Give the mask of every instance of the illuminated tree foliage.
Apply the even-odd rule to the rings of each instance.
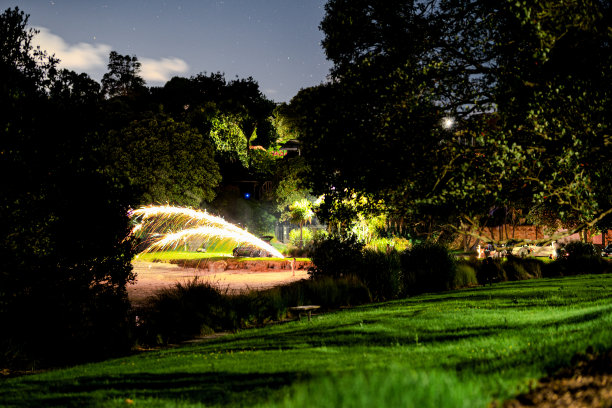
[[[421,224],[448,224],[456,229],[495,222],[492,208],[528,210],[535,205],[553,206],[560,213],[566,211],[581,214],[583,223],[595,219],[609,208],[609,179],[601,172],[609,166],[609,107],[610,95],[609,4],[605,2],[506,2],[443,0],[429,1],[329,0],[321,27],[326,35],[322,45],[334,65],[331,83],[301,91],[292,101],[301,131],[305,156],[312,171],[310,183],[315,194],[328,194],[322,214],[346,197],[363,195],[374,205],[384,204],[383,209]],[[445,128],[442,124],[445,117],[455,118],[455,127]]]
[[[214,198],[215,190],[221,179],[218,165],[215,161],[213,147],[198,131],[185,124],[162,116],[136,121],[120,131],[111,131],[106,145],[108,168],[108,173],[122,175],[128,178],[130,188],[136,189],[140,195],[137,204],[166,203],[181,205],[199,206],[203,202],[209,202]]]

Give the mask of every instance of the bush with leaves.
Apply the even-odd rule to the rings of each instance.
[[[560,258],[553,262],[547,265],[543,271],[543,275],[547,277],[576,275],[581,274],[593,274],[608,273],[612,271],[612,265],[601,257],[595,246],[590,243],[586,243],[579,241],[572,241],[565,245],[564,249],[567,256]]]
[[[504,271],[508,280],[512,281],[538,278],[542,278],[542,268],[543,262],[537,259],[531,258],[522,258],[511,255],[510,254],[502,265]]]
[[[445,246],[437,243],[429,242],[425,242],[413,246],[412,249],[405,251],[401,257],[401,262],[403,273],[404,292],[410,295],[425,292],[444,291],[452,288],[456,270],[456,262],[453,256]]]
[[[462,261],[457,262],[457,267],[454,279],[453,278],[452,288],[455,289],[463,288],[473,286],[479,284],[476,275],[476,271],[474,267],[467,263]]]
[[[302,280],[291,284],[262,291],[251,291],[235,295],[222,291],[206,282],[201,282],[196,279],[185,284],[179,283],[172,287],[164,290],[149,299],[147,306],[137,311],[138,315],[137,335],[140,343],[146,345],[157,345],[180,341],[216,331],[231,331],[260,325],[285,318],[290,306],[313,304],[320,305],[323,311],[343,306],[364,304],[373,301],[370,292],[363,282],[353,276],[338,278],[324,277],[314,280]]]
[[[313,233],[308,227],[303,227],[301,231],[298,229],[294,229],[289,232],[289,240],[292,245],[297,246],[301,246],[303,240],[303,246],[307,246],[312,244],[313,238]]]
[[[580,241],[569,241],[564,247],[564,251],[569,259],[576,259],[584,257],[595,257],[600,255],[596,247],[591,243],[587,243]]]
[[[363,261],[359,271],[358,276],[366,285],[371,292],[374,299],[379,301],[397,298],[401,293],[403,285],[402,278],[402,271],[400,259],[400,253],[394,250],[387,252],[383,252],[370,249],[364,249],[362,257]]]
[[[313,265],[309,271],[310,276],[314,278],[325,276],[335,277],[350,276],[358,276],[362,265],[362,251],[365,245],[357,239],[354,235],[338,235],[336,234],[322,237],[314,241],[312,249],[311,258]]]
[[[488,257],[478,262],[478,267],[476,271],[477,275],[478,282],[483,285],[487,284],[491,284],[495,282],[500,282],[507,281],[508,279],[504,270],[502,266],[501,260],[497,258]]]

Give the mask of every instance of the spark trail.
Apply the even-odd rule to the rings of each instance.
[[[276,257],[284,257],[281,253],[272,246],[237,226],[226,221],[222,218],[200,210],[166,205],[167,206],[147,206],[131,211],[130,216],[140,222],[132,230],[132,235],[139,234],[153,236],[152,241],[146,248],[145,252],[175,248],[193,238],[201,238],[207,241],[229,241],[238,245],[247,244],[262,249]]]

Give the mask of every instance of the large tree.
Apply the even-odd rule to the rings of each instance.
[[[129,181],[130,186],[139,192],[138,202],[133,204],[169,203],[179,205],[199,206],[203,202],[209,202],[214,198],[215,190],[221,179],[218,166],[214,159],[214,151],[212,145],[195,129],[184,123],[175,121],[162,115],[157,117],[136,121],[120,131],[111,131],[106,148],[108,164],[107,171],[112,174],[124,175]]]
[[[326,16],[321,25],[325,35],[323,46],[334,65],[331,83],[303,91],[291,102],[301,114],[300,121],[305,156],[312,169],[311,183],[315,193],[326,193],[334,203],[349,195],[368,195],[367,203],[384,202],[386,210],[406,215],[416,214],[419,222],[429,217],[458,228],[496,217],[481,217],[497,208],[529,208],[549,200],[560,208],[568,207],[584,213],[584,222],[607,210],[592,204],[597,183],[587,167],[599,172],[609,162],[604,149],[608,126],[605,114],[609,101],[609,5],[593,2],[579,10],[581,2],[570,1],[561,9],[552,2],[541,1],[531,8],[524,3],[446,0],[427,1],[331,0],[326,4]],[[580,53],[582,64],[590,64],[592,73],[580,74],[576,65],[567,64],[585,40],[589,51]]]
[[[75,74],[55,71],[56,61],[30,45],[35,31],[27,28],[28,17],[16,8],[7,10],[0,15],[0,74],[3,78],[0,93],[0,169],[5,179],[0,196],[0,323],[2,327],[0,364],[25,364],[30,361],[65,362],[72,358],[99,356],[130,345],[126,285],[133,277],[131,270],[131,242],[126,239],[129,229],[127,190],[119,191],[114,181],[97,171],[100,164],[97,106],[98,95],[90,80]],[[46,337],[40,333],[53,333]]]
[[[108,72],[103,75],[102,82],[103,90],[109,97],[122,96],[128,96],[136,94],[145,90],[145,83],[142,77],[140,77],[141,65],[136,56],[122,55],[112,50],[109,55]]]

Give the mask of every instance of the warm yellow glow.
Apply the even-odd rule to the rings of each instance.
[[[229,240],[238,245],[243,244],[251,245],[264,250],[276,257],[284,257],[281,253],[272,246],[242,229],[226,221],[222,218],[203,211],[189,208],[164,205],[166,206],[150,206],[142,207],[129,213],[131,217],[140,221],[132,230],[132,234],[141,233],[147,233],[154,237],[152,242],[145,251],[159,250],[175,248],[193,238],[201,238],[207,241],[220,241]]]

